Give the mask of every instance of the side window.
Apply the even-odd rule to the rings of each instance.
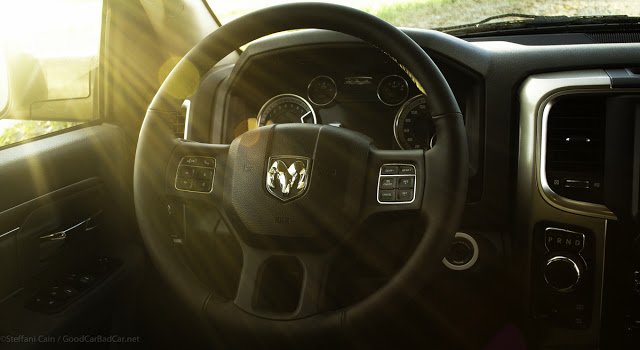
[[[0,147],[78,125],[99,118],[97,111],[97,79],[102,19],[102,0],[23,0],[0,3],[0,101]]]

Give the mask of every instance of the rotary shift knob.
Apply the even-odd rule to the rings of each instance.
[[[574,258],[567,255],[569,254],[556,254],[547,259],[544,268],[544,277],[547,284],[555,290],[559,292],[569,292],[574,290],[582,280],[582,270],[584,269],[584,265],[579,258]]]

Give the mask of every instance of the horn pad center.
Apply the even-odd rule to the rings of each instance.
[[[263,241],[268,237],[287,238],[291,241],[314,240],[327,244],[343,239],[357,224],[364,188],[363,183],[366,176],[367,163],[371,140],[356,132],[331,126],[307,124],[277,124],[248,131],[234,140],[230,147],[224,193],[225,211],[234,224],[234,228],[247,243]]]

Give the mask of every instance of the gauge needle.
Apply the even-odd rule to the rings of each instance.
[[[310,111],[306,113],[302,116],[300,118],[301,123],[304,123],[305,116],[306,117],[312,112]]]

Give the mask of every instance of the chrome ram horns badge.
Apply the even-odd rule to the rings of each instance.
[[[269,165],[266,176],[266,188],[274,196],[283,201],[288,201],[302,195],[306,191],[308,183],[308,171],[310,163],[310,159],[305,157],[289,156],[269,157]]]

